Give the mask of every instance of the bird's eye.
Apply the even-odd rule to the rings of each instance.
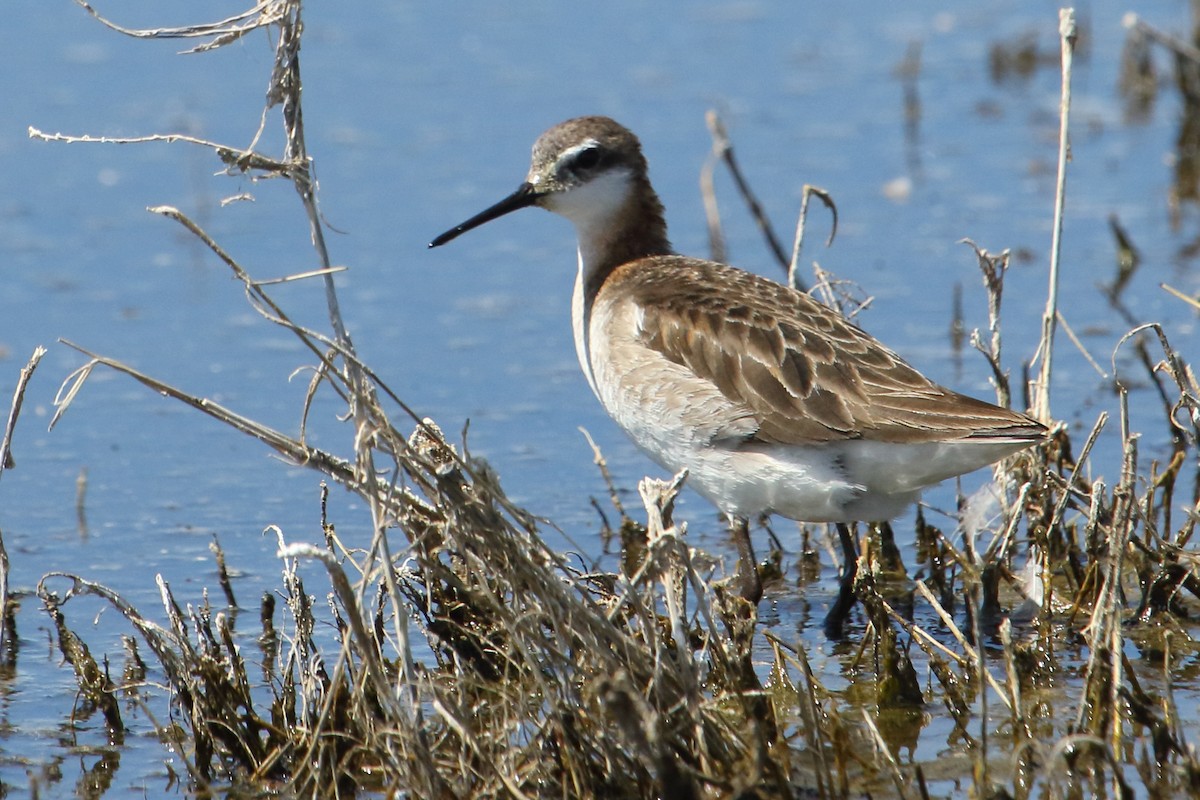
[[[572,160],[571,165],[572,169],[577,170],[589,170],[593,169],[599,165],[602,157],[600,149],[596,147],[588,147],[588,148],[578,151]]]

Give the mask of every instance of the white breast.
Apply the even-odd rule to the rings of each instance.
[[[572,295],[572,322],[574,343],[578,361],[583,372],[594,394],[600,399],[600,394],[595,381],[588,353],[589,340],[584,291],[585,275],[583,254],[581,250],[579,257],[579,265]]]
[[[757,422],[748,411],[725,398],[712,384],[642,344],[638,328],[639,314],[634,303],[601,295],[592,309],[585,354],[580,358],[606,411],[646,454],[668,471],[690,470],[689,485],[728,514],[749,518],[768,511],[811,521],[850,519],[845,512],[866,490],[848,479],[828,448],[764,447],[745,449],[738,446],[757,429]],[[912,500],[907,492],[900,508]]]

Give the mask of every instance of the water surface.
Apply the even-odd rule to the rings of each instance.
[[[623,489],[654,469],[605,416],[577,369],[567,305],[574,268],[574,234],[566,222],[535,210],[512,216],[431,253],[426,241],[512,190],[523,177],[532,140],[547,126],[578,114],[610,114],[640,134],[679,251],[703,256],[708,249],[697,176],[710,147],[703,113],[721,111],[747,176],[782,236],[789,240],[804,183],[821,185],[835,196],[841,223],[833,248],[820,247],[828,220],[818,209],[805,255],[875,298],[861,322],[937,381],[990,398],[987,366],[975,353],[954,353],[949,334],[955,285],[961,285],[967,329],[987,323],[975,258],[960,238],[1016,254],[1005,294],[1005,351],[1015,375],[1036,346],[1049,254],[1059,94],[1057,8],[1044,3],[997,0],[949,10],[937,3],[785,4],[760,2],[556,4],[312,4],[303,55],[305,118],[334,260],[351,268],[337,279],[345,315],[361,354],[409,404],[453,432],[470,421],[470,444],[496,467],[512,497],[556,525],[592,559],[602,556],[590,497],[605,494],[579,426],[596,437]],[[275,461],[258,445],[116,375],[97,373],[58,428],[45,432],[57,384],[85,359],[55,341],[64,337],[287,431],[298,427],[307,377],[287,378],[311,360],[286,333],[259,320],[226,270],[175,225],[144,210],[164,202],[193,215],[258,278],[314,268],[302,212],[289,186],[214,175],[221,167],[206,151],[179,145],[54,145],[27,139],[26,128],[117,136],[179,131],[244,147],[255,133],[270,65],[271,42],[259,34],[210,55],[177,56],[180,42],[139,42],[110,33],[66,1],[16,4],[0,34],[0,188],[0,396],[7,397],[34,345],[51,347],[29,390],[14,449],[17,465],[0,480],[0,522],[16,588],[29,591],[47,570],[71,570],[110,585],[150,614],[160,573],[192,603],[217,582],[208,543],[218,535],[238,572],[234,590],[249,609],[279,575],[271,524],[295,540],[319,541],[317,475]],[[1197,209],[1186,204],[1176,226],[1168,212],[1180,102],[1165,91],[1144,121],[1128,122],[1116,88],[1126,5],[1095,1],[1078,9],[1085,38],[1077,64],[1062,290],[1064,315],[1095,359],[1110,373],[1112,348],[1131,325],[1112,311],[1099,287],[1114,276],[1117,260],[1108,218],[1116,214],[1144,257],[1124,299],[1136,321],[1161,320],[1176,346],[1195,362],[1195,316],[1157,287],[1163,281],[1195,296],[1200,286],[1193,254]],[[44,796],[68,793],[101,752],[121,755],[109,796],[163,792],[168,754],[148,735],[110,751],[96,718],[71,735],[64,726],[75,698],[74,680],[53,650],[38,602],[27,597],[18,616],[21,646],[14,670],[0,681],[0,781],[18,791],[39,780]],[[1105,379],[1061,336],[1056,356],[1054,411],[1082,433],[1113,400]],[[717,182],[731,262],[770,276],[779,275],[725,174]],[[810,634],[834,588],[829,571],[819,586],[770,600],[778,629]],[[235,11],[229,2],[177,10],[144,1],[97,8],[126,25],[168,25]],[[725,553],[726,537],[710,506],[688,497],[682,511],[699,546]],[[324,297],[313,282],[274,292],[298,319],[322,327]],[[1024,73],[995,74],[992,53],[1029,37],[1045,64]],[[350,432],[327,401],[314,413],[313,442],[345,454]],[[370,521],[354,499],[335,490],[331,506],[343,538],[366,541]],[[906,128],[905,84],[897,68],[913,46],[920,46],[918,125]],[[1168,31],[1188,30],[1187,4],[1147,1],[1138,13]],[[830,646],[813,635],[814,664],[838,687],[838,663]],[[948,745],[936,724],[923,733],[912,757],[929,759]],[[1116,477],[1116,427],[1102,442],[1095,468]],[[1152,420],[1143,445],[1147,457],[1164,452],[1167,431]],[[76,521],[76,478],[87,469],[86,531]],[[1135,419],[1159,420],[1156,398],[1135,393]],[[121,658],[102,614],[94,645]],[[927,496],[934,508],[954,508],[949,486]],[[222,207],[221,199],[245,192],[255,199]],[[785,545],[797,545],[791,525],[779,524]],[[280,141],[272,117],[264,142]]]

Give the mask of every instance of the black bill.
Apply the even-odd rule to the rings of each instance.
[[[446,243],[466,232],[485,223],[509,213],[535,204],[539,196],[531,183],[523,183],[519,188],[507,197],[455,227],[438,236],[429,243],[428,248],[437,247]]]

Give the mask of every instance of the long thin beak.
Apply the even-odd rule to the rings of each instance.
[[[485,223],[514,211],[533,205],[539,197],[532,184],[526,182],[510,195],[483,211],[455,227],[438,236],[429,243],[428,248],[437,247],[446,243],[466,232]]]

